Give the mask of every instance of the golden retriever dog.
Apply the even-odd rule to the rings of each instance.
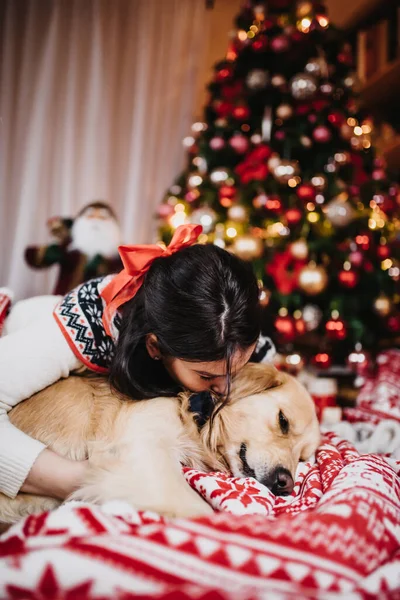
[[[171,517],[196,517],[212,513],[212,509],[187,483],[182,473],[182,464],[201,470],[230,472],[237,477],[253,477],[270,488],[277,495],[291,494],[298,461],[310,458],[319,444],[319,428],[312,399],[298,381],[270,365],[248,364],[233,381],[230,397],[226,403],[209,406],[203,415],[195,412],[190,400],[196,395],[184,392],[177,397],[137,401],[121,398],[111,391],[106,379],[71,376],[54,384],[21,403],[10,412],[10,419],[15,426],[46,444],[58,454],[77,460],[89,458],[89,466],[86,478],[82,485],[69,499],[100,503],[115,499],[127,501],[136,509],[153,511]],[[52,498],[20,493],[14,500],[0,494],[0,523],[12,523],[27,515],[55,508],[60,502]]]

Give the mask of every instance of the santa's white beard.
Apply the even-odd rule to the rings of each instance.
[[[107,258],[115,257],[118,253],[118,247],[121,243],[120,238],[120,230],[118,224],[113,218],[107,219],[88,218],[83,215],[75,220],[72,227],[71,234],[72,242],[71,247],[78,250],[84,254],[91,258],[97,254]]]

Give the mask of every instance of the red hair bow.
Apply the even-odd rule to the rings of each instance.
[[[116,276],[112,280],[104,289],[101,293],[106,305],[103,315],[103,323],[106,333],[111,336],[111,326],[113,317],[118,308],[134,297],[142,284],[144,276],[149,269],[152,263],[156,258],[173,254],[183,248],[193,245],[202,231],[202,227],[199,225],[188,224],[179,226],[176,230],[168,247],[164,249],[159,245],[144,245],[122,246],[118,248],[124,267],[122,271]]]

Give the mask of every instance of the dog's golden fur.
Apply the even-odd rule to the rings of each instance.
[[[231,471],[236,476],[244,476],[243,465],[239,455],[242,444],[246,444],[246,458],[257,479],[264,482],[277,466],[287,468],[294,478],[298,460],[307,458],[315,452],[319,441],[319,430],[313,403],[307,392],[296,380],[268,365],[248,364],[234,381],[229,402],[199,430],[189,407],[189,393],[182,393],[176,398],[160,398],[137,402],[122,399],[112,393],[106,380],[71,376],[54,384],[11,410],[10,419],[17,427],[46,444],[58,454],[78,460],[89,458],[89,471],[82,486],[71,498],[98,503],[114,499],[126,500],[138,509],[153,510],[164,515],[184,517],[205,515],[212,512],[210,506],[186,483],[181,470],[181,463],[203,470]],[[21,493],[14,500],[0,494],[0,522],[11,523],[26,515],[54,508],[59,504],[58,500]],[[279,423],[280,410],[289,422],[288,433],[283,433]]]

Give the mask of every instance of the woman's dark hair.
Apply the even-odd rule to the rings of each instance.
[[[193,245],[169,256],[157,258],[151,266],[138,293],[123,308],[120,332],[110,373],[110,382],[117,391],[134,399],[144,399],[164,395],[175,395],[182,389],[170,376],[161,361],[155,361],[149,355],[146,348],[146,336],[151,333],[157,337],[159,349],[162,355],[197,362],[209,362],[223,359],[227,360],[228,385],[232,357],[237,349],[246,349],[256,342],[260,332],[261,313],[258,298],[259,292],[256,278],[249,264],[215,245]]]

